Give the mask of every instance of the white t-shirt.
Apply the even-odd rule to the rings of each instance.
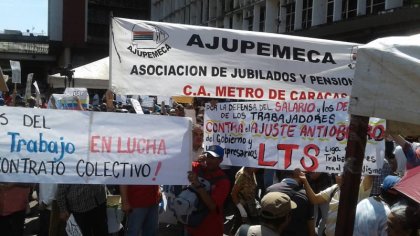
[[[357,204],[355,219],[354,229],[353,236],[387,236],[387,215],[391,212],[387,204],[376,197],[370,197],[365,199],[364,199]]]
[[[335,193],[330,202],[329,207],[328,215],[325,228],[325,234],[328,236],[334,236],[335,234],[335,230],[337,218],[340,194],[340,190],[338,189]],[[365,198],[369,197],[371,191],[371,187],[365,191],[363,187],[363,181],[362,181],[359,187],[359,189],[358,202]],[[320,192],[321,196],[327,201],[329,200],[331,195],[336,188],[338,187],[336,183],[334,185]]]

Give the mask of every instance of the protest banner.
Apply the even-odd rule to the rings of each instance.
[[[290,170],[297,168],[308,171],[318,172],[341,173],[345,162],[345,152],[348,136],[348,98],[321,100],[247,102],[235,103],[218,103],[216,107],[206,104],[204,128],[204,144],[208,146],[214,144],[218,144],[225,148],[225,155],[223,164],[237,166],[248,166],[260,168],[285,169]],[[366,147],[363,174],[379,174],[382,168],[384,152],[385,120],[376,118],[371,118],[368,134],[368,143]]]
[[[173,103],[172,97],[168,96],[157,96],[157,104],[162,104],[163,101],[165,105],[167,105],[171,106]]]
[[[141,101],[141,105],[148,108],[153,108],[155,104],[155,97],[149,96],[140,96]]]
[[[35,88],[36,96],[37,105],[38,107],[42,105],[41,95],[38,84],[37,85],[37,81],[34,81],[33,84]]]
[[[64,96],[60,97],[62,98],[56,101],[59,102],[59,106],[56,108],[70,110],[74,110],[78,108],[78,103],[77,105],[76,97],[79,99],[84,109],[88,109],[87,108],[89,104],[89,95],[87,89],[88,88],[66,88],[64,92]]]
[[[20,84],[21,82],[21,68],[20,63],[21,62],[17,61],[10,60],[10,64],[12,71],[12,82],[16,84]]]
[[[118,94],[132,94],[226,98],[261,100],[286,100],[285,92],[295,91],[299,97],[314,97],[331,98],[342,97],[350,93],[354,71],[354,52],[358,45],[350,43],[259,32],[255,32],[146,21],[117,18],[112,18],[111,37],[110,69],[111,73],[110,80],[111,89]],[[329,92],[325,95],[307,92]]]
[[[118,104],[126,105],[127,103],[127,97],[123,95],[118,94],[114,97],[116,97],[115,100],[117,103]]]
[[[138,100],[131,98],[130,97],[130,102],[132,106],[137,114],[144,114],[143,110]]]
[[[24,97],[26,101],[27,100],[30,99],[32,95],[32,91],[31,89],[33,77],[34,74],[33,73],[29,73],[27,76],[26,86],[25,93]]]
[[[0,137],[0,182],[55,183],[120,184],[157,184],[188,184],[186,174],[191,168],[190,158],[191,154],[191,121],[187,118],[163,116],[148,116],[132,114],[95,112],[21,108],[13,107],[0,107],[0,123],[2,130]]]

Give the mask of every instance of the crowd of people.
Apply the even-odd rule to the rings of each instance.
[[[208,214],[198,226],[184,226],[181,235],[198,236],[220,236],[224,234],[239,236],[267,236],[276,235],[295,236],[334,235],[336,225],[342,174],[335,175],[326,173],[305,173],[298,169],[290,171],[261,169],[250,167],[232,167],[222,165],[224,150],[221,146],[215,145],[203,148],[203,134],[204,106],[196,106],[195,111],[195,123],[192,129],[192,171],[186,174],[192,188],[208,210]],[[71,214],[84,236],[116,234],[134,236],[159,236],[159,206],[163,191],[159,185],[124,185],[118,186],[67,184],[38,184],[36,188],[38,193],[38,204],[40,211],[40,226],[39,235],[65,235],[66,222]],[[410,141],[398,135],[393,135],[387,142],[383,168],[380,176],[364,176],[361,181],[356,211],[353,235],[362,236],[414,236],[419,235],[420,221],[420,205],[418,199],[413,199],[394,189],[407,171],[420,170],[420,145]],[[28,197],[34,188],[32,184],[2,183],[0,187],[0,235],[23,235],[25,215],[28,207]],[[121,209],[125,214],[124,227],[113,230],[109,229],[107,214],[107,197],[109,193],[121,195]],[[88,108],[93,111],[122,112],[135,112],[131,105],[115,104],[113,92],[107,90],[102,101]],[[174,104],[170,106],[164,105],[154,107],[144,113],[185,117],[186,109],[194,109],[190,104]],[[0,105],[35,106],[34,101],[26,101],[20,96],[15,96],[15,101],[8,96],[0,100]],[[198,179],[203,178],[212,182],[211,191],[206,191]],[[225,219],[230,219],[230,227],[225,229]],[[46,107],[45,100],[38,107]],[[420,191],[420,184],[412,187]],[[81,101],[77,100],[82,110]],[[217,101],[211,100],[212,106]]]

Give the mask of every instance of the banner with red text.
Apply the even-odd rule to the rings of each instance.
[[[132,94],[228,98],[262,100],[287,100],[291,91],[297,93],[300,99],[311,98],[332,98],[343,97],[350,94],[354,72],[355,55],[358,44],[269,33],[216,28],[117,18],[113,18],[111,27],[110,88],[118,94]],[[301,92],[325,92],[328,94],[310,94]]]
[[[143,185],[178,184],[188,184],[186,174],[191,168],[191,121],[186,118],[163,116],[149,116],[133,114],[78,111],[0,107],[0,124],[2,131],[0,138],[0,182],[59,183],[116,184],[139,184]]]
[[[349,117],[347,113],[348,107],[348,99],[323,100],[278,101],[227,103],[219,103],[214,108],[210,104],[206,104],[204,128],[204,142],[206,146],[218,144],[225,148],[225,153],[223,164],[229,165],[292,170],[298,168],[306,171],[336,173],[341,173],[343,170],[348,134]],[[363,174],[380,174],[383,163],[384,152],[385,120],[371,117],[369,124],[368,138],[363,167]]]

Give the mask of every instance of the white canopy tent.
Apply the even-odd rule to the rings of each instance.
[[[108,89],[109,85],[109,57],[107,57],[76,68],[75,67],[73,76],[74,80],[74,87],[80,87],[94,89]],[[54,88],[65,88],[65,77],[59,74],[49,75],[48,78],[48,83]]]
[[[387,133],[406,135],[420,135],[420,111],[416,108],[420,101],[420,94],[416,91],[420,86],[420,47],[418,43],[420,39],[420,35],[406,37],[392,37],[379,39],[359,48],[357,54],[356,69],[351,94],[349,111],[352,115],[350,121],[349,137],[347,142],[344,169],[336,227],[335,235],[351,236],[353,232],[355,210],[357,203],[357,192],[354,191],[360,183],[365,148],[367,141],[366,133],[368,129],[369,117],[377,117],[387,119]]]
[[[360,47],[357,53],[357,60],[354,83],[352,88],[349,112],[354,115],[383,118],[388,120],[387,129],[389,133],[398,133],[404,136],[416,136],[420,135],[420,109],[418,109],[420,101],[420,34],[416,35],[403,37],[394,37],[382,38]]]

